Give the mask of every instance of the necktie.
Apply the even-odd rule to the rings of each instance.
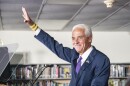
[[[80,55],[80,57],[77,63],[76,68],[76,72],[78,75],[79,70],[80,70],[82,57]]]

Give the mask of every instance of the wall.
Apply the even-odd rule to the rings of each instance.
[[[45,63],[66,63],[66,62],[60,59],[55,55],[51,52],[42,44],[33,37],[34,33],[31,31],[0,31],[0,40],[1,38],[4,42],[4,44],[18,43],[19,46],[16,52],[23,52],[27,53],[27,57],[25,58],[24,59],[24,63],[30,64]],[[130,61],[130,53],[129,55],[130,49],[130,33],[126,32],[93,32],[93,42],[92,44],[98,49],[103,52],[109,57],[111,62],[114,63],[119,63],[117,62],[124,63],[124,62],[129,63]],[[72,48],[71,41],[71,32],[63,32],[49,31],[47,32],[55,38],[55,39],[59,41],[59,43],[63,43],[66,46],[68,46]]]

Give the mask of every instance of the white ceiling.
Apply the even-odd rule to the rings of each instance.
[[[44,29],[44,30],[59,31],[71,31],[73,25],[80,23],[83,23],[89,25],[95,31],[130,31],[130,0],[116,0],[113,7],[111,8],[107,8],[103,0],[0,0],[0,30],[29,30],[26,24],[24,24],[22,16],[22,11],[21,9],[23,5],[28,11],[32,19],[36,21],[40,27]]]

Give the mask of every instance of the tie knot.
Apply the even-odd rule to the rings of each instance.
[[[82,57],[80,56],[78,61],[79,63],[82,59]]]

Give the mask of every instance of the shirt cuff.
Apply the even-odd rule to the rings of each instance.
[[[39,28],[38,27],[34,34],[35,35],[37,36],[40,32],[42,30]]]

